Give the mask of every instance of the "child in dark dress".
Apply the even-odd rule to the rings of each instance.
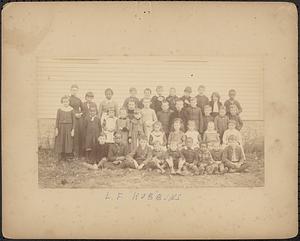
[[[220,101],[220,94],[216,92],[213,92],[211,96],[211,101],[209,102],[209,106],[210,105],[212,109],[211,114],[211,115],[214,119],[219,113],[219,110],[222,105],[222,103]]]
[[[167,102],[168,100],[170,110],[175,111],[176,109],[176,102],[179,98],[176,94],[176,89],[172,87],[172,89],[171,87],[169,91],[169,95],[166,99]]]
[[[165,133],[166,137],[168,138],[170,130],[170,119],[172,112],[169,108],[169,103],[167,101],[163,101],[162,104],[162,111],[160,111],[157,113],[157,117],[158,121],[160,121],[162,125],[162,128]]]
[[[101,122],[98,116],[97,115],[97,108],[95,107],[90,107],[89,111],[89,115],[85,117],[85,125],[84,123],[86,136],[85,141],[85,146],[86,156],[87,160],[90,160],[90,155],[93,148],[96,144],[101,131]]]
[[[178,118],[182,120],[182,122],[183,126],[182,131],[184,131],[186,130],[187,120],[186,112],[183,108],[183,101],[180,99],[179,98],[176,102],[176,110],[173,112],[172,113],[170,117],[170,126],[173,126],[174,122],[174,120]]]
[[[99,168],[103,168],[103,163],[107,161],[109,146],[106,142],[106,136],[104,133],[100,133],[100,134],[98,138],[98,143],[93,147],[91,152],[90,159],[86,162],[83,163],[87,168],[96,170],[97,169]]]
[[[83,104],[81,100],[77,97],[77,95],[79,88],[77,85],[73,84],[71,87],[71,95],[69,99],[70,105],[73,108],[75,116],[74,141],[73,139],[73,141],[74,155],[78,158],[84,158],[85,150],[84,141],[85,137],[84,128],[84,119],[82,115],[83,115]]]
[[[55,148],[56,154],[57,152],[59,156],[59,160],[66,160],[73,151],[73,140],[75,124],[75,118],[73,109],[69,104],[69,97],[64,95],[61,99],[62,107],[57,110],[56,122],[55,133]]]
[[[181,100],[183,101],[184,107],[182,108],[186,109],[191,106],[191,102],[190,104],[191,98],[192,88],[190,86],[186,86],[188,87],[185,87],[184,91],[184,95],[181,98]]]
[[[90,108],[92,107],[96,108],[96,113],[98,116],[98,112],[97,105],[94,101],[93,103],[94,95],[92,92],[87,92],[85,96],[85,100],[87,100],[83,103],[83,107],[82,112],[83,113],[82,117],[84,118],[89,115]]]
[[[209,104],[209,100],[207,96],[205,94],[205,86],[201,85],[198,88],[198,95],[196,96],[197,102],[197,106],[201,108],[202,113],[204,116],[204,106],[208,105]]]
[[[226,130],[227,130],[228,126],[229,118],[226,114],[226,111],[224,106],[221,106],[219,110],[219,115],[215,117],[214,121],[216,130],[219,133],[220,137],[221,145],[223,140],[223,135]]]
[[[151,107],[151,108],[155,110],[156,114],[157,112],[162,110],[161,107],[162,103],[165,99],[165,97],[163,95],[164,90],[163,86],[157,86],[156,89],[157,95],[152,97],[151,102],[152,102]]]

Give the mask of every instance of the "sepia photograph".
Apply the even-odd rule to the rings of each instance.
[[[263,58],[259,56],[252,57],[172,56],[143,56],[139,57],[119,56],[103,56],[98,58],[58,57],[45,57],[36,59],[37,63],[38,106],[39,184],[41,188],[151,188],[227,187],[259,187],[264,185],[264,160],[263,109],[262,105],[263,91]]]
[[[298,231],[298,50],[298,17],[296,4],[283,2],[143,1],[49,1],[45,2],[12,2],[4,5],[2,11],[1,115],[2,161],[2,235],[9,239],[155,239],[161,240],[182,239],[230,239],[283,239],[295,237]]]

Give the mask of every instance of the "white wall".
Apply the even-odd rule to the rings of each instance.
[[[135,86],[138,90],[138,97],[142,97],[144,88],[149,87],[155,94],[155,87],[162,84],[165,88],[165,95],[167,95],[169,87],[175,87],[179,96],[181,96],[185,86],[191,86],[193,90],[192,95],[196,95],[198,85],[202,84],[206,86],[207,92],[209,99],[212,91],[218,91],[221,95],[221,101],[223,102],[228,98],[227,94],[229,89],[233,88],[237,90],[237,98],[240,102],[244,110],[241,117],[245,120],[263,120],[262,102],[263,90],[263,62],[260,56],[240,57],[182,56],[142,56],[138,57],[124,56],[101,56],[103,57],[83,58],[37,58],[38,105],[38,118],[55,118],[56,110],[60,105],[60,97],[65,94],[68,94],[71,84],[78,84],[80,88],[80,96],[84,101],[84,94],[88,91],[93,91],[95,95],[95,102],[98,104],[104,97],[104,89],[110,87],[115,91],[114,99],[122,104],[124,99],[128,96],[128,89]]]

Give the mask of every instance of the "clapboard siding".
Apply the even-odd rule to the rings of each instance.
[[[156,85],[164,85],[166,95],[170,87],[176,87],[178,95],[182,95],[185,86],[191,86],[193,89],[193,96],[197,94],[197,88],[199,84],[205,84],[207,91],[209,97],[212,91],[218,91],[221,95],[221,101],[224,102],[227,98],[228,90],[232,88],[236,89],[238,93],[237,98],[241,103],[244,110],[242,114],[243,119],[248,120],[263,120],[262,102],[263,98],[263,61],[261,57],[208,57],[186,56],[167,57],[163,56],[133,57],[126,56],[118,57],[106,56],[108,57],[90,58],[37,58],[37,65],[38,97],[38,118],[54,118],[58,107],[60,106],[60,97],[68,93],[71,84],[78,84],[80,88],[80,98],[84,99],[85,92],[89,91],[93,91],[95,95],[95,102],[98,104],[104,97],[104,89],[110,87],[115,91],[114,98],[121,105],[128,94],[128,89],[135,86],[138,90],[138,97],[142,97],[144,88],[150,87],[154,94]]]

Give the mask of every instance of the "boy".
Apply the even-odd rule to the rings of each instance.
[[[183,108],[185,109],[187,108],[192,104],[190,103],[191,99],[192,88],[190,86],[186,86],[188,87],[185,87],[184,91],[184,95],[181,98],[182,102],[183,100],[184,106]]]
[[[203,141],[200,145],[200,149],[198,151],[198,161],[197,166],[199,170],[199,174],[201,175],[205,172],[208,174],[212,174],[218,172],[218,163],[215,162],[212,157],[207,147],[207,144],[204,142]]]
[[[203,124],[203,132],[201,134],[203,135],[204,133],[207,129],[208,122],[212,122],[210,121],[214,122],[214,118],[211,115],[211,107],[210,105],[206,105],[204,108]]]
[[[139,106],[140,102],[138,98],[136,97],[137,93],[137,89],[133,87],[132,86],[129,90],[130,96],[126,98],[123,104],[123,108],[128,108],[128,102],[130,101],[134,101],[137,108]]]
[[[204,113],[204,106],[208,105],[209,104],[209,100],[207,96],[205,96],[205,86],[201,85],[198,88],[198,95],[196,96],[197,102],[197,106],[201,108],[203,115]]]
[[[106,99],[102,101],[99,105],[99,117],[102,123],[104,117],[107,116],[108,110],[110,109],[114,109],[116,117],[117,115],[118,117],[118,106],[117,102],[116,102],[112,99],[113,95],[113,90],[111,88],[107,88],[106,90],[105,88],[105,95]]]
[[[171,170],[171,174],[177,174],[175,173],[181,174],[181,170],[185,161],[184,162],[184,158],[182,154],[179,150],[176,142],[172,142],[169,144],[169,148],[167,152],[167,156],[166,161]],[[175,172],[175,169],[177,169],[177,172]]]
[[[157,96],[153,96],[151,100],[152,103],[151,108],[155,110],[156,114],[157,112],[162,110],[161,107],[162,103],[165,99],[164,95],[163,97],[163,93],[164,91],[163,86],[157,86],[156,88]]]
[[[106,135],[103,133],[101,133],[98,138],[98,142],[92,149],[90,157],[91,157],[89,163],[85,163],[85,164],[88,168],[95,169],[101,168],[103,167],[103,163],[107,161],[109,146],[106,142]]]
[[[186,116],[187,120],[191,120],[195,121],[195,126],[197,131],[200,131],[198,132],[203,133],[203,121],[202,112],[200,107],[197,107],[197,99],[194,97],[192,97],[191,100],[191,106],[187,108],[186,112]]]
[[[173,112],[172,113],[170,117],[170,126],[173,126],[174,122],[175,119],[178,118],[182,120],[184,130],[182,131],[185,131],[186,125],[186,113],[184,109],[183,108],[183,101],[180,99],[179,98],[176,102],[176,110]]]
[[[230,89],[228,93],[229,97],[229,99],[225,101],[224,105],[226,109],[226,113],[229,114],[230,112],[230,105],[236,105],[238,110],[237,113],[238,114],[240,114],[242,112],[242,108],[240,104],[236,99],[235,101],[236,94],[236,90],[232,89]]]
[[[167,164],[166,161],[167,155],[166,151],[164,151],[159,141],[155,141],[153,144],[152,157],[151,159],[145,162],[145,167],[148,168],[158,169],[162,172],[160,173],[165,173],[165,169]]]
[[[139,140],[139,144],[137,148],[135,148],[132,152],[127,155],[126,160],[122,165],[123,169],[124,167],[128,167],[137,169],[141,169],[144,167],[145,163],[143,163],[147,160],[150,160],[152,156],[152,151],[150,147],[147,144],[148,141],[146,136],[141,136]]]
[[[241,144],[242,144],[242,136],[239,130],[236,129],[236,121],[234,120],[229,120],[228,125],[228,129],[224,132],[223,137],[223,143],[224,145],[228,145],[229,140],[229,136],[234,135],[236,137],[236,141]]]
[[[176,89],[172,87],[173,88],[170,88],[169,92],[169,96],[165,99],[169,102],[169,106],[170,110],[175,111],[176,109],[176,102],[179,98],[176,95]]]
[[[85,96],[85,100],[86,100],[83,104],[82,109],[83,115],[81,116],[85,117],[89,115],[90,108],[96,108],[96,113],[98,116],[98,110],[97,106],[95,102],[93,102],[94,96],[93,92],[87,92]]]
[[[127,108],[127,113],[129,120],[132,120],[134,117],[134,113],[137,108],[137,107],[134,100],[129,100],[127,104],[126,110]]]
[[[230,105],[230,110],[228,115],[229,119],[230,120],[234,120],[236,123],[236,129],[240,131],[243,126],[243,122],[241,118],[240,117],[237,112],[238,110],[236,105]]]
[[[218,143],[214,143],[212,149],[210,151],[212,157],[214,161],[219,162],[223,161],[222,160],[222,149],[220,148],[220,144]]]
[[[101,165],[102,168],[115,169],[122,167],[120,164],[125,161],[127,154],[127,148],[125,144],[121,142],[122,138],[122,137],[120,132],[115,132],[114,135],[114,142],[111,146],[110,144],[108,154],[107,160],[102,162]]]
[[[196,151],[193,148],[193,139],[189,137],[189,138],[186,139],[186,148],[183,148],[181,151],[184,158],[185,162],[183,166],[183,169],[185,169],[192,172],[192,173],[199,174],[199,171],[197,167],[198,156]]]
[[[150,88],[146,88],[145,90],[144,88],[144,97],[140,99],[142,100],[139,101],[139,103],[138,107],[142,109],[144,106],[143,102],[145,98],[146,99],[149,99],[151,104],[151,94],[152,92]]]
[[[223,162],[225,167],[229,168],[229,172],[239,172],[246,171],[247,167],[248,169],[248,165],[249,164],[245,163],[245,160],[242,149],[241,148],[237,143],[236,138],[236,136],[232,135],[228,137],[228,146],[223,150],[222,159]]]
[[[157,113],[157,117],[158,121],[160,121],[162,125],[162,128],[165,133],[167,139],[170,131],[170,119],[172,112],[173,111],[169,110],[169,103],[167,101],[163,101],[162,104],[162,111],[160,111]]]
[[[219,133],[220,137],[221,145],[222,143],[223,135],[225,131],[228,127],[229,118],[226,114],[226,110],[224,106],[221,106],[219,110],[219,115],[215,117],[214,121],[215,125],[215,128],[218,133]]]

